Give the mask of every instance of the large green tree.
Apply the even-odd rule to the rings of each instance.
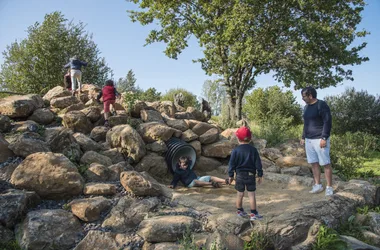
[[[77,25],[72,22],[68,22],[60,12],[55,12],[46,15],[42,23],[37,22],[27,29],[28,36],[20,42],[16,41],[7,47],[3,54],[4,62],[1,66],[0,79],[0,89],[7,91],[11,91],[25,93],[46,93],[50,88],[63,84],[63,77],[66,71],[63,67],[69,61],[70,57],[77,55],[80,60],[88,62],[88,66],[83,69],[83,81],[99,85],[103,85],[105,81],[112,74],[103,57],[100,57],[100,52],[96,45],[92,39],[92,35],[85,31],[85,25],[80,22]]]
[[[358,64],[369,59],[358,54],[366,45],[365,43],[353,47],[352,43],[356,37],[364,37],[368,32],[356,30],[361,20],[361,13],[365,4],[364,0],[245,0],[241,1],[233,0],[192,0],[128,0],[139,5],[140,10],[129,12],[132,21],[137,21],[144,25],[158,21],[160,27],[151,31],[146,40],[147,45],[154,42],[163,42],[168,43],[165,52],[168,57],[176,59],[183,49],[187,47],[191,36],[195,37],[203,49],[204,57],[197,60],[208,75],[216,74],[223,77],[229,101],[230,113],[231,118],[241,119],[242,101],[245,93],[255,85],[255,78],[263,73],[273,73],[276,80],[288,87],[293,83],[296,89],[309,85],[319,88],[334,86],[346,79],[352,80],[352,71],[345,66]]]
[[[130,69],[127,74],[126,77],[122,78],[119,78],[116,85],[119,92],[126,92],[130,91],[134,92],[138,90],[138,88],[135,84],[137,80],[134,73],[132,69]]]

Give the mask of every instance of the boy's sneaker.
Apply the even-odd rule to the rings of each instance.
[[[312,190],[308,193],[316,194],[314,193],[319,193],[323,191],[323,187],[322,184],[315,184],[317,185],[313,185]]]
[[[237,210],[237,216],[242,217],[244,217],[248,215],[245,211]]]
[[[105,121],[104,126],[108,128],[110,127],[109,122],[107,121]]]
[[[250,216],[250,221],[259,220],[260,220],[264,217],[262,216],[258,213],[257,214],[251,213]]]
[[[333,194],[333,188],[331,186],[327,186],[325,192],[325,196],[332,196]]]

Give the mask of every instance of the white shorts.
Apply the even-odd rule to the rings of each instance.
[[[305,149],[308,163],[319,163],[320,166],[324,166],[330,164],[330,138],[327,139],[326,145],[325,149],[320,147],[320,143],[321,139],[307,139],[306,137],[305,142]]]

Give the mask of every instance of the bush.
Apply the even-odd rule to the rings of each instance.
[[[357,92],[354,88],[347,88],[343,94],[335,96],[329,96],[324,99],[328,104],[331,110],[333,125],[332,131],[336,134],[343,134],[347,132],[355,132],[359,131],[374,134],[380,134],[380,97],[371,95],[366,91],[361,91]]]
[[[352,133],[348,132],[343,135],[331,135],[331,160],[334,171],[337,171],[338,175],[345,179],[350,179],[358,176],[358,170],[363,167],[364,162],[366,157],[376,148],[378,139],[374,136],[370,134],[361,132]]]
[[[261,138],[267,140],[267,147],[273,147],[290,139],[300,138],[302,134],[303,125],[289,126],[288,122],[282,118],[272,118],[272,119],[260,125],[255,123],[251,122],[250,127],[252,132],[255,137]]]
[[[255,90],[249,95],[245,99],[245,103],[243,106],[243,111],[246,115],[248,119],[256,123],[261,124],[270,124],[274,122],[280,122],[281,126],[288,126],[298,125],[302,123],[302,109],[300,105],[296,103],[296,99],[291,91],[282,92],[281,88],[277,86],[273,86],[265,89],[259,88]]]
[[[191,107],[200,108],[200,105],[198,101],[197,100],[196,95],[195,95],[188,91],[182,88],[177,88],[175,89],[171,89],[168,91],[161,97],[161,101],[170,101],[174,102],[174,96],[179,93],[182,93],[184,96],[184,108]]]

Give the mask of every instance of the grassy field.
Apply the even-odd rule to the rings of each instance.
[[[380,176],[380,152],[378,151],[374,151],[376,152],[371,153],[370,157],[368,159],[364,164],[364,166],[363,168],[358,171],[360,172],[366,172],[372,170],[375,174],[376,176]]]

